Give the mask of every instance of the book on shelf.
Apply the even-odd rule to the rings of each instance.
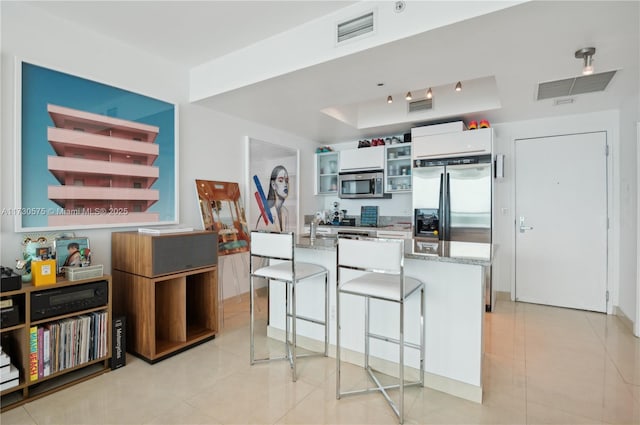
[[[0,391],[2,391],[15,387],[19,385],[19,379],[17,378],[12,380],[0,383]]]
[[[180,225],[175,226],[153,227],[144,227],[138,228],[138,232],[141,233],[155,235],[177,233],[183,233],[190,232],[194,231],[193,227],[186,226]]]
[[[19,378],[19,372],[17,368],[11,364],[4,367],[0,368],[0,382],[2,383],[15,379]]]
[[[44,377],[44,327],[38,327],[37,337],[38,347],[37,354],[38,352],[38,380]]]
[[[43,377],[47,377],[51,374],[50,359],[51,346],[50,331],[48,327],[44,327],[43,330]]]
[[[0,300],[0,308],[11,307],[13,306],[13,299],[11,298],[6,298],[8,299],[4,299]]]
[[[38,355],[37,351],[38,347],[37,328],[36,325],[30,328],[30,341],[29,364],[29,373],[30,381],[36,381],[38,378]]]

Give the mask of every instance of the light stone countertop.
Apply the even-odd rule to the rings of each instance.
[[[428,242],[412,239],[405,239],[405,258],[415,259],[429,261],[452,262],[452,263],[490,266],[492,262],[492,252],[494,248],[492,244],[486,243],[462,242]],[[318,236],[313,242],[307,235],[298,235],[296,242],[296,247],[300,248],[331,251],[335,251],[337,242],[337,237]]]

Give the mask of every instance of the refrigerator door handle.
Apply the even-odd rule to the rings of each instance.
[[[450,241],[451,239],[451,226],[450,221],[451,223],[450,206],[451,208],[450,201],[450,195],[451,197],[450,188],[450,176],[449,172],[446,172],[445,199],[444,205],[445,211],[445,240]]]
[[[441,173],[440,176],[439,200],[439,214],[438,237],[439,241],[444,239],[445,222],[444,199],[444,173]]]

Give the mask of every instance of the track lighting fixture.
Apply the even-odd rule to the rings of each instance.
[[[458,92],[460,92],[462,90],[462,86],[460,81],[458,81],[455,87],[455,91]]]
[[[433,95],[432,90],[433,89],[429,88],[426,93],[426,98],[428,99],[432,99]]]
[[[406,100],[408,101],[412,100],[412,95],[410,91],[408,91],[405,97]]]
[[[390,94],[387,98],[387,103],[389,104],[393,103],[393,100],[391,95]]]
[[[592,62],[593,60],[593,56],[595,53],[596,49],[593,47],[588,47],[579,50],[575,52],[575,58],[582,59],[584,60],[582,75],[592,75],[594,70]]]

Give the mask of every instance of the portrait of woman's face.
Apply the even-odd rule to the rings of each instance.
[[[289,183],[289,179],[288,174],[286,170],[283,169],[278,172],[276,179],[272,183],[273,189],[277,195],[281,198],[286,198],[288,195]]]

